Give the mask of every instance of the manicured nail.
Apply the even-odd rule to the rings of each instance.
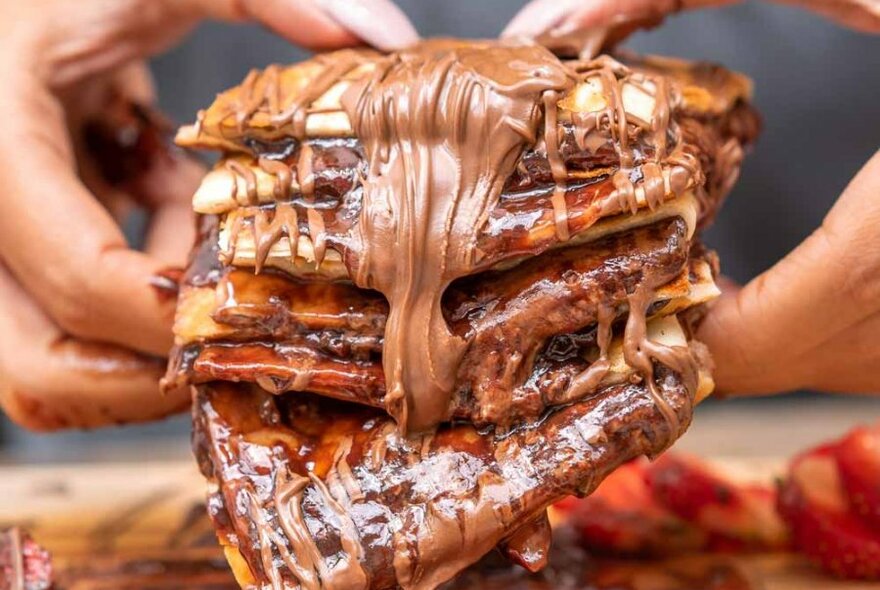
[[[317,4],[325,13],[342,26],[359,37],[368,44],[382,50],[398,49],[412,44],[418,41],[420,37],[409,19],[397,5],[389,0],[317,0]]]
[[[509,23],[502,33],[501,37],[527,37],[534,38],[558,26],[572,9],[571,3],[563,0],[533,0],[522,9]]]

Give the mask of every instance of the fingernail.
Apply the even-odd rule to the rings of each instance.
[[[559,25],[572,9],[571,2],[560,0],[535,0],[523,8],[520,13],[516,15],[502,33],[502,37],[528,37],[533,38],[545,33]]]
[[[382,50],[390,50],[399,49],[417,42],[420,38],[412,23],[398,6],[388,0],[317,0],[317,5],[335,21],[370,45]]]

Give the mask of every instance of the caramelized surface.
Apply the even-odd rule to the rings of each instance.
[[[243,587],[362,588],[434,588],[498,545],[513,560],[535,571],[545,565],[550,535],[544,509],[563,494],[588,494],[611,469],[634,456],[660,453],[688,428],[694,403],[712,389],[706,351],[688,338],[701,304],[715,296],[713,256],[700,249],[694,233],[710,221],[738,175],[744,147],[758,130],[746,80],[723,69],[659,60],[564,61],[533,42],[430,40],[389,56],[360,50],[321,55],[296,66],[253,71],[241,86],[225,93],[178,139],[185,145],[224,149],[224,157],[193,198],[202,219],[200,240],[188,270],[175,328],[178,340],[166,382],[196,382],[194,447],[210,487],[209,509],[239,582]]]
[[[268,584],[273,580],[293,586],[300,580],[320,578],[328,587],[354,580],[351,587],[392,588],[399,584],[426,589],[447,580],[543,511],[548,504],[570,493],[589,493],[610,470],[634,456],[658,453],[682,433],[672,429],[644,385],[625,384],[606,388],[588,400],[555,411],[540,421],[499,437],[462,425],[442,428],[435,433],[405,439],[396,433],[396,425],[380,413],[302,396],[272,396],[254,387],[217,383],[199,387],[195,409],[196,432],[195,447],[204,475],[219,486],[209,503],[224,540],[244,557],[257,583]],[[658,366],[656,387],[677,414],[682,431],[690,423],[692,399],[675,375]]]
[[[533,258],[507,271],[485,273],[464,279],[451,286],[445,297],[445,315],[453,331],[469,343],[458,377],[451,414],[474,422],[507,425],[539,415],[546,406],[574,400],[564,397],[573,379],[588,368],[597,353],[596,328],[598,308],[606,308],[614,319],[627,313],[628,299],[640,284],[656,289],[678,277],[688,262],[687,228],[679,217],[606,237],[596,242]],[[257,382],[270,391],[308,391],[381,408],[386,386],[379,362],[387,305],[380,295],[344,284],[306,283],[269,275],[256,279],[235,271],[217,286],[222,298],[211,317],[225,329],[215,332],[215,342],[185,344],[177,350],[178,364],[171,372],[189,372],[188,379],[197,383],[219,379]],[[560,351],[561,341],[550,342],[553,336],[570,335],[576,350]],[[183,318],[193,318],[184,297]],[[208,292],[208,305],[218,304]]]

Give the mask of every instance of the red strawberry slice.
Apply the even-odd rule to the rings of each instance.
[[[644,461],[634,461],[619,468],[604,480],[593,494],[583,499],[569,498],[556,504],[556,509],[575,530],[582,544],[594,552],[623,556],[667,556],[700,550],[706,543],[706,535],[697,528],[659,506],[652,497],[644,477]]]
[[[748,485],[739,485],[715,472],[707,465],[697,458],[675,454],[666,454],[646,469],[646,478],[654,498],[662,506],[707,532],[709,539],[708,548],[718,551],[748,551],[781,549],[787,545],[787,531],[775,508],[776,498],[774,490],[768,486]]]
[[[880,580],[880,535],[864,524],[851,510],[841,480],[836,460],[837,450],[836,446],[826,446],[798,457],[793,461],[788,479],[782,484],[779,499],[779,511],[790,527],[795,547],[829,573],[843,578]]]
[[[870,527],[880,532],[880,427],[869,428],[863,427],[854,430],[845,437],[835,449],[835,456],[838,465],[841,481],[849,497],[853,511]]]

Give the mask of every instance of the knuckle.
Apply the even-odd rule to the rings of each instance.
[[[56,430],[65,426],[63,421],[52,415],[51,409],[42,401],[40,392],[33,387],[24,376],[4,367],[2,379],[0,379],[0,407],[10,420],[23,428],[34,431],[47,431]]]
[[[70,334],[83,337],[88,336],[93,332],[97,319],[97,308],[95,301],[98,296],[92,280],[85,276],[74,274],[62,279],[60,287],[57,291],[58,295],[51,306],[51,311],[53,318],[62,330]]]
[[[860,311],[870,313],[880,309],[880,243],[873,228],[859,227],[849,228],[845,231],[841,231],[828,223],[824,223],[818,230],[831,245],[828,250],[833,254],[826,264],[837,265],[843,278],[838,286],[842,300],[846,301]]]

